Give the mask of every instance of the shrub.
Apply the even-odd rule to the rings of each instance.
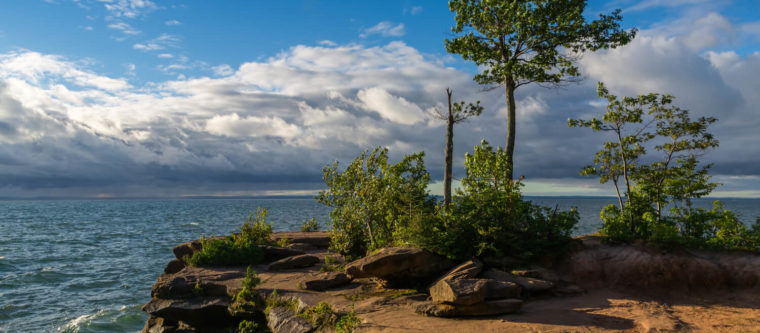
[[[239,324],[236,332],[239,333],[256,333],[265,331],[266,330],[262,330],[256,322],[248,320],[242,320]]]
[[[507,171],[510,167],[506,154],[500,147],[496,151],[484,140],[480,145],[475,147],[474,153],[465,155],[466,176],[462,181],[462,190],[458,191],[450,212],[444,217],[442,239],[436,243],[444,247],[436,251],[451,257],[461,259],[473,255],[511,256],[528,260],[560,252],[569,244],[571,233],[580,218],[576,210],[564,211],[538,206],[522,199],[520,191],[521,182],[509,180]]]
[[[336,324],[336,331],[339,333],[350,333],[354,331],[359,325],[363,321],[356,314],[352,305],[352,310],[346,314],[341,317]]]
[[[317,197],[318,201],[334,209],[330,212],[331,236],[331,248],[350,259],[365,255],[368,251],[402,242],[398,236],[416,219],[421,215],[432,214],[436,202],[426,193],[429,176],[423,164],[423,153],[408,155],[396,164],[388,164],[388,150],[378,147],[370,153],[365,151],[351,163],[347,167],[344,171],[339,171],[337,162],[323,169],[323,177],[328,189],[320,192]]]
[[[311,219],[304,221],[302,225],[301,226],[300,231],[305,232],[316,232],[320,230],[320,225],[318,221],[314,218],[311,218]]]
[[[190,266],[230,266],[256,264],[264,260],[264,251],[258,246],[263,245],[271,244],[272,226],[266,222],[266,217],[267,213],[266,209],[258,208],[255,219],[253,214],[249,217],[239,229],[240,232],[220,239],[207,239],[203,236],[201,239],[202,248],[185,260]]]

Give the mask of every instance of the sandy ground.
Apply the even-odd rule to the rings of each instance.
[[[425,296],[410,291],[386,290],[377,289],[371,281],[361,280],[343,288],[326,292],[312,292],[298,289],[298,282],[306,275],[318,272],[318,267],[272,274],[259,269],[263,282],[258,288],[266,290],[278,290],[279,296],[297,295],[310,306],[325,300],[338,310],[347,311],[352,307],[364,321],[357,332],[454,332],[458,333],[473,332],[703,332],[760,332],[760,290],[749,290],[693,293],[660,291],[636,292],[604,288],[590,289],[586,293],[574,296],[550,297],[526,302],[519,313],[495,317],[452,319],[429,317],[416,314],[413,308],[425,300]]]

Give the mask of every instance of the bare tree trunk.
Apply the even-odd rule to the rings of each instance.
[[[444,191],[444,207],[447,211],[452,200],[451,190],[453,155],[453,132],[454,122],[451,98],[452,96],[452,91],[447,88],[446,91],[447,94],[448,108],[447,129],[445,157]]]
[[[507,125],[508,129],[507,131],[506,146],[505,148],[510,169],[508,170],[507,177],[508,180],[513,180],[514,159],[513,158],[514,154],[516,130],[515,120],[516,114],[516,105],[514,96],[514,92],[516,88],[516,85],[512,77],[506,75],[505,80],[505,85],[506,99],[508,112]]]

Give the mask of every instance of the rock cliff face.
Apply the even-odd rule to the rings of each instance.
[[[481,331],[606,331],[631,330],[714,329],[684,316],[678,318],[674,313],[706,313],[711,322],[723,320],[720,331],[760,326],[760,311],[760,300],[731,310],[746,317],[721,319],[720,314],[703,305],[694,306],[680,312],[652,300],[651,292],[647,301],[640,300],[642,292],[661,290],[689,290],[682,295],[720,291],[721,301],[729,295],[755,295],[760,288],[760,257],[756,255],[695,251],[667,252],[643,246],[605,245],[592,237],[580,238],[578,249],[551,268],[533,267],[520,269],[508,260],[468,260],[458,265],[424,250],[404,247],[382,249],[337,271],[343,258],[328,251],[329,239],[327,233],[276,233],[274,239],[288,237],[291,247],[264,247],[266,262],[253,267],[263,282],[255,290],[263,296],[276,292],[281,298],[292,300],[297,312],[326,301],[338,312],[354,311],[363,320],[358,331],[409,332],[427,331],[446,332]],[[324,330],[296,315],[292,307],[274,307],[265,316],[259,308],[242,311],[231,306],[233,295],[240,291],[246,267],[187,267],[181,258],[200,249],[200,241],[179,244],[173,251],[178,258],[170,262],[151,290],[152,300],[142,308],[151,315],[142,332],[235,332],[241,319],[255,320],[275,332],[310,332]],[[465,317],[487,316],[475,321],[451,321],[442,317]],[[594,312],[576,311],[578,307],[600,309]],[[617,303],[611,301],[617,298],[625,300]],[[681,298],[674,302],[689,303]],[[733,294],[729,290],[742,290]]]

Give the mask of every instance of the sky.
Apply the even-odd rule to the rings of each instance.
[[[482,101],[483,115],[455,127],[454,175],[463,177],[463,156],[483,139],[503,146],[506,134],[506,108],[503,91],[477,85],[472,79],[478,68],[445,50],[444,39],[451,38],[454,16],[443,1],[386,0],[370,1],[284,0],[280,1],[134,0],[3,0],[0,4],[0,198],[161,197],[204,196],[309,195],[324,187],[320,169],[336,160],[345,164],[366,149],[388,146],[393,162],[412,152],[425,151],[425,163],[434,181],[431,191],[438,195],[443,172],[444,123],[430,116],[433,110],[444,108],[446,87],[453,89],[455,100]],[[585,80],[553,90],[531,85],[518,88],[515,174],[525,176],[526,195],[613,195],[612,185],[579,175],[608,136],[566,126],[567,119],[600,116],[605,110],[594,89],[602,81],[613,94],[627,96],[653,92],[673,94],[677,106],[690,110],[693,117],[712,116],[720,120],[709,128],[721,145],[701,158],[712,164],[713,180],[723,184],[713,196],[760,198],[760,0],[597,0],[589,1],[585,13],[590,19],[619,8],[623,16],[622,27],[639,29],[637,37],[626,47],[584,54],[577,62]]]

